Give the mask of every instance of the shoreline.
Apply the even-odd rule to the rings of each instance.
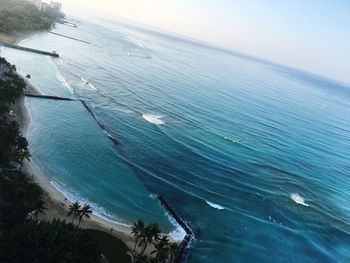
[[[51,221],[54,219],[66,220],[67,222],[71,222],[71,217],[67,217],[69,206],[73,203],[61,191],[54,186],[50,180],[48,175],[46,174],[32,161],[25,161],[22,171],[32,177],[34,181],[40,185],[44,192],[43,201],[46,208],[44,215],[39,215],[37,219],[42,220]],[[131,224],[130,226],[125,223],[110,220],[106,219],[99,215],[92,213],[90,220],[82,219],[80,227],[86,229],[93,229],[102,231],[112,235],[118,238],[132,251],[135,243],[135,239],[131,233]],[[30,120],[30,116],[24,100],[24,96],[22,96],[16,103],[13,109],[16,114],[16,120],[19,124],[23,135],[27,138],[28,132],[28,128]],[[165,234],[169,239],[170,242],[182,243],[183,239],[179,240],[175,239],[169,234]],[[147,254],[154,250],[153,245],[149,245],[145,252]],[[183,227],[174,225],[174,231],[178,232],[178,227]],[[34,86],[34,91],[39,93]]]
[[[32,31],[24,32],[20,31],[22,32],[10,33],[0,33],[0,42],[4,42],[7,43],[11,44],[16,45],[21,41],[32,36],[32,35],[43,32],[44,31]],[[1,43],[0,44],[1,46]]]
[[[33,180],[40,185],[44,192],[44,205],[47,209],[45,211],[46,215],[39,215],[39,220],[43,220],[52,221],[54,218],[64,220],[70,223],[71,219],[66,216],[71,202],[58,190],[49,182],[49,177],[44,175],[37,166],[29,161],[25,161],[22,171],[32,176]],[[98,230],[108,233],[118,238],[124,242],[131,251],[134,246],[135,238],[130,234],[131,230],[131,227],[107,220],[93,213],[90,220],[83,219],[80,224],[81,228],[86,228]],[[12,118],[18,123],[23,136],[27,137],[30,118],[28,110],[25,104],[25,97],[23,94],[11,107],[16,116]],[[2,42],[6,42],[12,44],[17,44],[21,41],[39,32],[19,32],[11,34],[0,33],[0,47]],[[18,76],[24,79],[26,83],[26,88],[25,93],[36,95],[41,95],[40,91],[20,74],[17,72]]]
[[[33,178],[33,180],[41,186],[44,192],[43,200],[45,208],[45,214],[38,216],[39,220],[43,220],[52,221],[54,218],[64,220],[70,222],[72,217],[67,217],[69,206],[72,202],[65,197],[63,193],[62,193],[52,185],[48,177],[32,161],[25,161],[22,170]],[[90,220],[83,219],[80,224],[81,228],[86,228],[98,230],[108,233],[118,238],[124,242],[131,251],[134,245],[134,237],[130,234],[131,230],[131,227],[107,220],[93,213]],[[29,113],[24,100],[23,94],[16,102],[12,108],[16,115],[15,119],[20,126],[22,134],[27,138],[30,119]],[[40,94],[31,84],[33,88],[33,92]]]
[[[54,218],[64,220],[71,223],[71,219],[66,216],[70,205],[72,202],[58,189],[50,182],[50,177],[46,174],[32,161],[25,161],[22,170],[33,178],[33,180],[41,186],[44,192],[43,199],[45,208],[45,214],[37,216],[39,220],[43,220],[52,221]],[[119,239],[132,251],[135,243],[135,239],[131,233],[131,226],[106,219],[101,216],[92,213],[90,221],[83,219],[80,224],[81,228],[100,230],[116,237]],[[17,122],[23,135],[27,138],[28,132],[28,128],[30,121],[30,115],[25,102],[25,97],[23,94],[11,107],[16,115],[14,118]],[[14,35],[10,35],[12,43],[16,44],[22,40],[27,38],[38,32],[28,32]],[[41,95],[40,91],[20,74],[16,73],[26,81],[26,94]],[[172,238],[171,233],[166,234],[171,242],[175,242],[180,244],[181,240]],[[149,246],[146,251],[148,255],[154,248],[153,246]],[[179,226],[174,225],[174,233],[178,232]],[[3,41],[4,34],[0,34],[0,42]]]

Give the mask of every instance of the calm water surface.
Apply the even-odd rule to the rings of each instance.
[[[34,162],[49,174],[53,185],[73,200],[92,202],[95,212],[109,219],[129,223],[140,218],[160,223],[166,233],[175,229],[163,210],[153,198],[154,193],[165,197],[178,213],[194,230],[196,236],[187,262],[340,262],[350,262],[350,186],[349,182],[350,158],[350,92],[349,87],[287,68],[246,58],[235,54],[195,44],[148,30],[106,21],[76,20],[78,28],[57,25],[54,31],[92,42],[90,45],[43,32],[23,41],[21,45],[47,50],[56,50],[61,56],[57,59],[3,48],[1,53],[18,66],[18,71],[32,76],[31,82],[37,86],[42,93],[84,99],[98,118],[121,144],[114,146],[79,101],[66,102],[25,99],[32,118],[28,134]]]

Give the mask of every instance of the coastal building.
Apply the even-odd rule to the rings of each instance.
[[[39,9],[44,12],[50,11],[49,10],[50,6],[48,6],[50,5],[44,2],[41,2]]]
[[[41,1],[42,0],[25,0],[35,6],[39,9],[40,9]]]
[[[46,12],[50,12],[58,14],[62,14],[62,4],[59,2],[57,2],[51,1],[50,4],[46,3],[47,2],[43,2],[40,0],[25,0],[35,6],[40,10]]]
[[[52,10],[53,11],[57,13],[61,13],[62,11],[61,12],[62,8],[62,4],[58,2],[55,2],[51,1],[50,4],[50,6]]]

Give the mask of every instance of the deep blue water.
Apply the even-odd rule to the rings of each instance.
[[[174,229],[161,207],[150,195],[159,194],[165,197],[178,213],[194,230],[196,236],[187,262],[319,262],[350,262],[350,186],[348,173],[350,169],[350,92],[349,87],[306,73],[234,54],[147,30],[111,22],[84,19],[76,21],[78,28],[57,25],[54,31],[89,41],[90,45],[42,32],[22,42],[25,46],[58,51],[60,58],[56,59],[4,48],[1,53],[17,66],[19,72],[32,75],[31,81],[44,93],[84,99],[100,120],[120,142],[120,146],[114,146],[80,102],[65,102],[25,99],[32,118],[28,135],[34,162],[50,175],[50,180],[70,198],[91,202],[96,212],[110,219],[131,222],[140,218],[160,223],[166,233]]]

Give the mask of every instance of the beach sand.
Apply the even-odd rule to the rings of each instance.
[[[69,222],[73,219],[67,217],[68,208],[71,202],[51,184],[48,178],[33,162],[25,161],[23,168],[23,171],[33,177],[33,180],[39,184],[44,189],[44,200],[46,209],[44,214],[39,216],[38,219],[51,221],[54,219],[58,219],[65,220]],[[80,225],[83,228],[95,229],[106,232],[120,239],[132,250],[134,246],[135,238],[130,234],[131,230],[131,227],[123,224],[119,224],[94,215],[92,215],[90,220],[83,219]],[[8,118],[12,118],[18,123],[23,134],[27,137],[27,130],[30,119],[29,115],[24,102],[24,96],[19,97],[16,102],[16,103],[11,106],[11,109],[16,115]],[[4,41],[13,44],[17,43],[37,32],[28,32],[24,33],[6,34],[0,33],[0,41]],[[26,79],[27,87],[25,93],[36,95],[40,95],[40,92],[31,84]],[[155,248],[150,245],[146,251],[146,254],[151,252]],[[169,235],[170,242],[176,242],[170,237]],[[18,75],[24,78],[19,73]]]
[[[67,218],[67,214],[70,203],[65,197],[64,195],[54,188],[48,179],[36,165],[29,161],[25,161],[23,168],[23,172],[29,174],[43,189],[45,193],[44,196],[44,201],[46,209],[45,211],[45,215],[40,215],[38,220],[46,220],[51,221],[56,218],[70,222],[72,218]],[[86,228],[100,230],[111,234],[120,239],[131,249],[134,247],[134,237],[130,234],[131,228],[128,226],[111,222],[97,216],[92,215],[90,220],[82,220],[81,225],[82,228]],[[22,133],[26,136],[28,126],[30,119],[24,103],[24,96],[21,96],[11,107],[16,116],[11,117],[19,123]],[[33,94],[41,94],[32,85],[28,85],[26,92]]]
[[[38,31],[27,31],[25,32],[5,33],[0,33],[0,42],[5,42],[11,44],[16,44],[20,41],[31,36],[32,35],[36,33],[38,33]]]
[[[44,205],[46,209],[44,214],[38,216],[38,220],[44,220],[51,221],[54,219],[66,220],[67,222],[71,222],[72,218],[67,216],[68,210],[71,203],[66,197],[53,186],[49,180],[49,177],[45,174],[31,161],[24,161],[23,171],[31,176],[35,182],[36,182],[44,189]],[[91,219],[87,220],[83,219],[80,225],[83,228],[99,230],[110,234],[122,240],[128,247],[130,251],[134,248],[135,240],[131,233],[131,227],[126,225],[110,221],[92,214]],[[30,119],[29,115],[24,102],[24,96],[21,96],[11,108],[16,115],[13,119],[19,123],[22,133],[27,137],[27,130]],[[34,86],[28,83],[26,92],[33,94],[40,94]],[[150,245],[144,253],[147,254],[154,250],[153,245]],[[175,242],[174,240],[169,237],[171,242]]]

